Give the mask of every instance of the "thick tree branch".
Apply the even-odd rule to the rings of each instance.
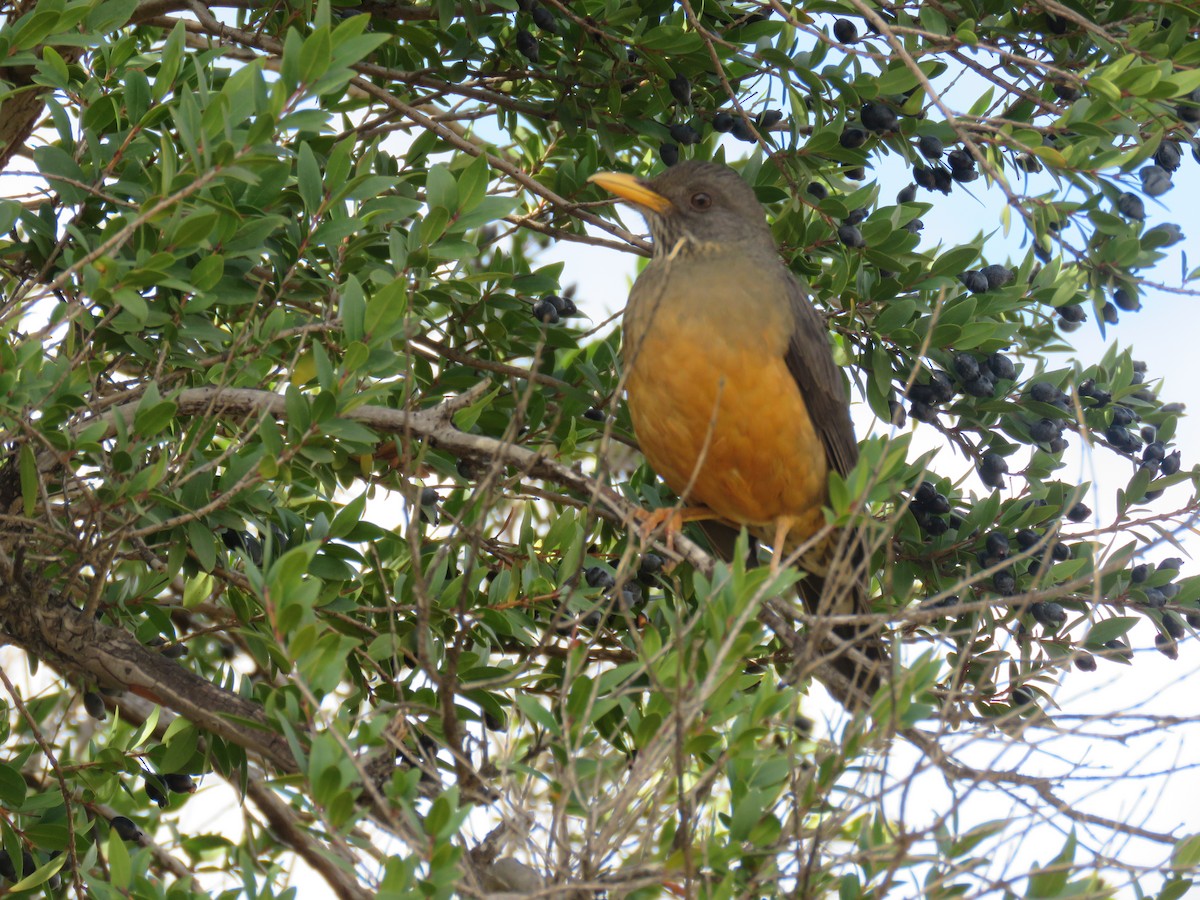
[[[143,646],[128,631],[108,626],[75,607],[68,599],[50,589],[37,573],[30,575],[11,562],[6,551],[0,565],[0,615],[8,640],[28,652],[85,681],[132,692],[171,709],[200,726],[261,756],[283,771],[297,772],[297,764],[285,740],[275,732],[259,706],[208,682],[155,651]]]

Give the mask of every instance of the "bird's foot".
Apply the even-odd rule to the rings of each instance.
[[[706,507],[677,507],[673,506],[641,511],[637,514],[639,532],[643,541],[649,541],[655,532],[662,527],[667,548],[674,551],[674,538],[686,522],[715,518],[714,513]]]
[[[796,521],[796,517],[790,516],[781,516],[776,520],[770,567],[770,571],[772,575],[778,574],[789,554],[787,547],[787,536]]]

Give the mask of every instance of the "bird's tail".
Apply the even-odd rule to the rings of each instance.
[[[812,630],[819,663],[827,663],[840,678],[827,680],[825,685],[839,702],[851,709],[864,708],[876,694],[890,668],[890,658],[880,632],[880,623],[870,615],[871,553],[864,530],[847,528],[839,531],[800,556],[799,565],[807,573],[798,586],[799,597],[815,620]],[[830,615],[863,617],[861,622],[823,625],[822,618]]]
[[[796,589],[805,609],[816,618],[810,632],[810,660],[796,660],[797,665],[819,669],[827,665],[833,675],[822,679],[830,693],[847,708],[859,709],[868,705],[881,686],[891,666],[889,655],[878,624],[866,618],[869,613],[870,556],[862,535],[843,532],[800,557],[799,566],[806,573]],[[739,530],[718,521],[705,521],[700,524],[714,552],[727,562],[732,561]],[[821,617],[831,615],[864,615],[863,623],[822,624]],[[752,538],[751,564],[757,563],[757,552]]]
[[[806,609],[817,618],[811,632],[816,666],[827,664],[840,677],[825,680],[826,687],[837,700],[849,708],[856,709],[868,705],[883,683],[883,677],[890,667],[888,653],[877,626],[868,622],[860,623],[822,624],[821,614],[861,614],[866,612],[866,583],[854,586],[855,593],[864,595],[859,605],[841,610],[830,608],[829,598],[839,590],[840,576],[821,575],[807,572],[797,587],[797,592]]]

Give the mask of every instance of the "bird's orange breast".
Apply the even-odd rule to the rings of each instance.
[[[627,324],[626,341],[627,392],[630,411],[641,448],[650,463],[672,489],[690,503],[704,504],[719,516],[744,525],[767,525],[782,516],[798,517],[792,536],[802,539],[822,526],[821,507],[826,499],[828,466],[824,446],[813,428],[804,399],[782,356],[787,340],[786,323],[767,315],[759,324],[728,318],[719,322],[695,309],[665,304],[653,322]]]

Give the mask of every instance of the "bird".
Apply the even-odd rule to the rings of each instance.
[[[685,160],[650,180],[618,172],[597,172],[588,180],[636,207],[649,225],[654,254],[633,285],[624,314],[622,359],[628,407],[639,446],[650,465],[687,506],[646,519],[652,526],[673,515],[675,528],[684,521],[708,519],[742,529],[773,548],[775,561],[800,550],[799,564],[808,574],[800,583],[800,594],[810,612],[818,614],[868,613],[863,546],[834,532],[814,542],[825,527],[829,473],[849,474],[859,455],[846,392],[823,319],[781,258],[763,208],[749,184],[730,166]],[[885,657],[878,634],[856,626],[835,626],[819,647],[861,695],[875,692]]]

